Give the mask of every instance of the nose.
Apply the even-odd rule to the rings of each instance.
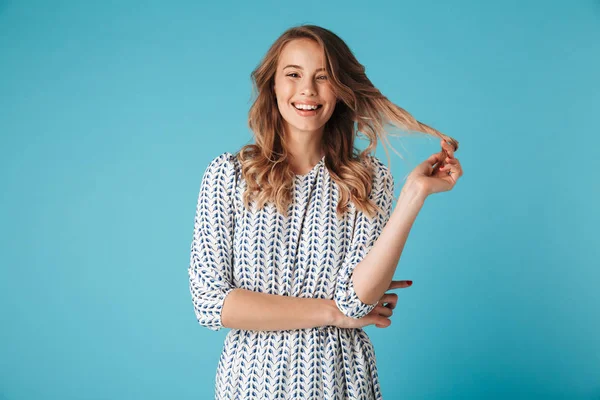
[[[306,79],[304,83],[303,89],[301,90],[301,94],[307,96],[312,96],[316,95],[316,91],[314,85],[314,83],[312,79]]]

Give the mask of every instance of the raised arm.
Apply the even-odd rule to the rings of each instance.
[[[224,327],[229,328],[252,330],[277,330],[300,329],[331,325],[338,311],[333,300],[289,297],[256,292],[236,287],[233,282],[232,262],[233,258],[233,237],[234,217],[232,204],[235,185],[235,172],[230,153],[224,153],[211,161],[204,173],[200,188],[194,223],[194,230],[188,271],[191,295],[197,320],[203,326],[215,331]]]
[[[410,231],[415,220],[424,203],[426,197],[417,189],[404,187],[395,208],[389,219],[382,229],[380,234],[364,259],[357,264],[353,276],[353,281],[358,297],[367,303],[378,301],[388,289],[392,280],[402,252]]]
[[[355,225],[352,239],[338,274],[335,295],[335,301],[339,311],[346,316],[357,319],[365,316],[374,309],[384,292],[379,297],[375,297],[370,287],[361,279],[357,279],[356,275],[359,270],[358,267],[370,251],[390,216],[394,194],[394,183],[393,178],[388,168],[380,162],[377,158],[373,157],[374,169],[373,183],[369,198],[375,202],[383,211],[370,219],[366,214],[361,211],[357,210]],[[364,272],[366,280],[372,279],[369,270]],[[384,290],[389,288],[390,281]]]
[[[410,173],[402,190],[396,207],[388,220],[386,217],[391,209],[387,208],[383,218],[378,218],[373,230],[372,241],[373,246],[365,257],[356,265],[353,275],[353,283],[357,296],[366,303],[378,301],[388,288],[391,282],[400,257],[413,224],[427,197],[431,194],[451,190],[463,173],[462,167],[458,159],[454,158],[454,148],[442,138],[441,142],[442,152],[434,154],[420,164]],[[385,205],[389,206],[388,198],[389,191],[375,192]],[[384,182],[390,179],[389,171],[385,167],[387,177]],[[385,183],[376,185],[386,187]]]

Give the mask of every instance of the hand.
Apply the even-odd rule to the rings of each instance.
[[[368,314],[362,318],[356,319],[348,317],[339,312],[339,317],[334,326],[342,328],[362,328],[369,325],[374,325],[379,328],[385,328],[390,326],[391,322],[390,318],[393,314],[393,310],[395,307],[398,299],[398,295],[394,293],[385,293],[381,298],[375,308]],[[388,290],[399,288],[405,288],[412,285],[412,281],[392,281]]]
[[[454,148],[444,140],[441,140],[442,151],[431,156],[426,160],[417,166],[408,176],[404,187],[413,188],[417,188],[420,192],[426,196],[435,193],[451,190],[463,173],[462,167],[458,159],[454,157]]]

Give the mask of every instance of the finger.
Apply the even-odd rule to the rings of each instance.
[[[395,280],[391,281],[388,291],[389,290],[399,288],[404,288],[408,287],[412,285],[412,280],[399,280],[393,281]]]
[[[453,158],[448,156],[445,160],[445,163],[454,165],[458,165],[459,164],[459,160],[457,158]]]
[[[389,302],[385,303],[384,307],[388,309],[393,310],[396,308],[397,301],[393,301],[395,302]]]
[[[395,309],[398,299],[398,295],[394,293],[390,294],[388,294],[384,295],[380,301],[380,304],[383,304],[385,308],[386,307],[391,309]]]
[[[453,182],[456,182],[457,179],[462,176],[463,172],[460,163],[454,163],[446,165],[442,168],[440,168],[440,174],[437,175],[442,178],[451,177]],[[448,174],[448,171],[452,172],[450,173],[452,174]]]
[[[456,171],[458,175],[458,177],[462,176],[463,172],[462,166],[459,160],[458,159],[454,159],[453,158],[454,162],[452,165]]]
[[[445,150],[449,157],[453,158],[454,156],[454,147],[450,144],[444,140],[442,138],[441,144],[443,149]]]
[[[393,309],[386,307],[382,306],[378,306],[376,307],[377,311],[376,312],[380,315],[386,316],[387,317],[391,317],[393,314]]]
[[[434,154],[433,154],[428,158],[423,163],[429,166],[432,166],[439,162],[441,158],[440,153],[436,153]]]
[[[391,324],[391,319],[384,318],[382,319],[377,319],[377,321],[375,324],[376,327],[381,328],[386,328],[390,326]]]
[[[460,169],[461,169],[460,164],[449,162],[450,163],[446,164],[442,167],[439,170],[443,172],[442,176],[444,175],[448,175],[448,171],[451,171],[453,175],[457,174]]]
[[[398,299],[398,294],[394,293],[385,293],[381,298],[378,303],[381,304],[385,303],[396,302]]]
[[[448,177],[456,178],[457,174],[457,168],[453,166],[447,165],[443,167],[445,168],[441,168],[439,172],[438,177],[442,178],[443,179],[450,178]]]
[[[440,183],[445,186],[444,191],[448,191],[452,189],[455,184],[457,179],[458,179],[458,175],[457,170],[453,168],[445,167],[439,171],[436,177],[440,179]],[[452,174],[447,174],[449,170]]]

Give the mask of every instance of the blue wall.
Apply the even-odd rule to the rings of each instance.
[[[207,399],[213,396],[214,376],[226,329],[215,333],[196,324],[188,288],[187,271],[195,208],[201,176],[211,158],[225,151],[235,151],[252,140],[246,121],[252,92],[249,75],[276,37],[293,24],[312,23],[328,27],[347,41],[380,91],[421,121],[459,140],[464,176],[452,192],[433,195],[427,201],[412,230],[394,279],[414,279],[413,287],[401,291],[390,329],[366,328],[374,342],[384,398],[596,399],[600,398],[600,212],[599,155],[600,65],[600,1],[503,1],[278,2],[248,2],[37,2],[0,1],[0,381],[0,399]],[[405,175],[419,162],[439,149],[439,140],[416,136],[390,142],[408,158],[402,160],[390,152],[398,196]],[[381,143],[376,155],[388,163]]]

